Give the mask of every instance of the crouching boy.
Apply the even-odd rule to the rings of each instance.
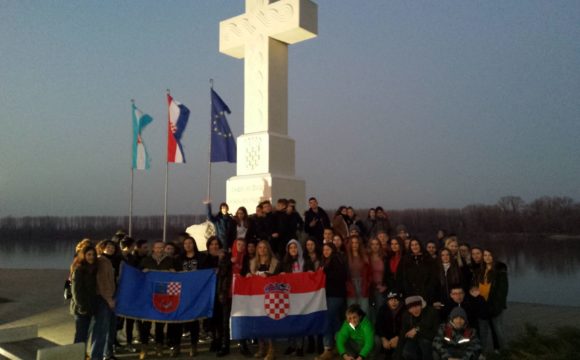
[[[449,321],[441,325],[433,342],[433,346],[435,353],[439,359],[446,360],[460,359],[463,360],[474,360],[478,359],[481,351],[481,345],[475,330],[468,326],[467,315],[464,309],[456,306],[451,312],[449,316]]]
[[[343,360],[364,360],[370,356],[374,346],[374,331],[371,323],[364,312],[358,304],[353,304],[348,307],[346,313],[346,319],[336,336],[336,343],[338,352]]]

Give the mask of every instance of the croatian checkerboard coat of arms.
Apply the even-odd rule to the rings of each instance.
[[[179,306],[181,294],[181,282],[156,282],[154,287],[153,298],[153,302],[154,308],[158,311],[162,313],[169,313],[173,312],[177,310]]]
[[[264,301],[264,307],[267,316],[274,320],[279,320],[284,318],[288,315],[290,308],[290,285],[286,283],[270,283],[264,289],[265,294]]]

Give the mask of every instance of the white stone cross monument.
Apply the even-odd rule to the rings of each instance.
[[[317,35],[317,5],[309,0],[246,0],[246,13],[220,22],[220,52],[238,58],[244,58],[244,134],[238,137],[237,146],[237,176],[228,179],[226,188],[228,204],[233,212],[240,206],[245,206],[251,214],[259,201],[266,200],[276,201],[280,197],[296,199],[298,210],[305,208],[305,182],[295,177],[295,142],[288,135],[288,45],[312,38]]]

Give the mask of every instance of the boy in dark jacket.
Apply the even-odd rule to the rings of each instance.
[[[402,321],[402,329],[400,335],[400,350],[403,359],[411,359],[432,360],[432,341],[436,334],[439,323],[439,319],[438,315],[434,309],[426,304],[425,300],[420,296],[410,296],[405,299],[405,303],[407,311],[403,314]]]
[[[144,271],[156,270],[161,271],[175,271],[175,262],[173,258],[167,256],[164,252],[165,243],[161,241],[156,241],[153,245],[151,255],[143,258],[139,265],[140,269]],[[144,321],[140,324],[139,331],[141,344],[140,359],[143,359],[147,357],[147,350],[150,332],[152,323],[149,321]],[[159,356],[163,356],[164,330],[165,323],[160,322],[156,322],[155,329],[156,355]]]
[[[395,352],[398,347],[399,337],[401,330],[403,310],[403,306],[400,300],[400,295],[397,291],[392,291],[387,294],[387,303],[383,305],[379,308],[375,325],[375,331],[377,336],[379,337],[382,350],[385,354],[385,359],[387,360],[395,358]]]
[[[463,308],[459,307],[455,307],[451,312],[449,316],[449,321],[441,325],[433,342],[434,350],[441,360],[450,360],[454,359],[469,360],[477,360],[481,351],[481,345],[475,330],[468,326],[467,314]]]

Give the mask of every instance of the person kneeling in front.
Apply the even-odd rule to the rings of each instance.
[[[467,313],[462,307],[456,307],[450,312],[449,321],[441,325],[433,342],[436,358],[443,360],[474,360],[478,359],[481,352],[481,345],[475,330],[469,326]]]
[[[346,319],[336,336],[336,341],[337,349],[342,359],[347,360],[362,360],[370,357],[374,344],[374,332],[372,324],[364,312],[358,304],[353,304],[348,307],[346,313]]]

